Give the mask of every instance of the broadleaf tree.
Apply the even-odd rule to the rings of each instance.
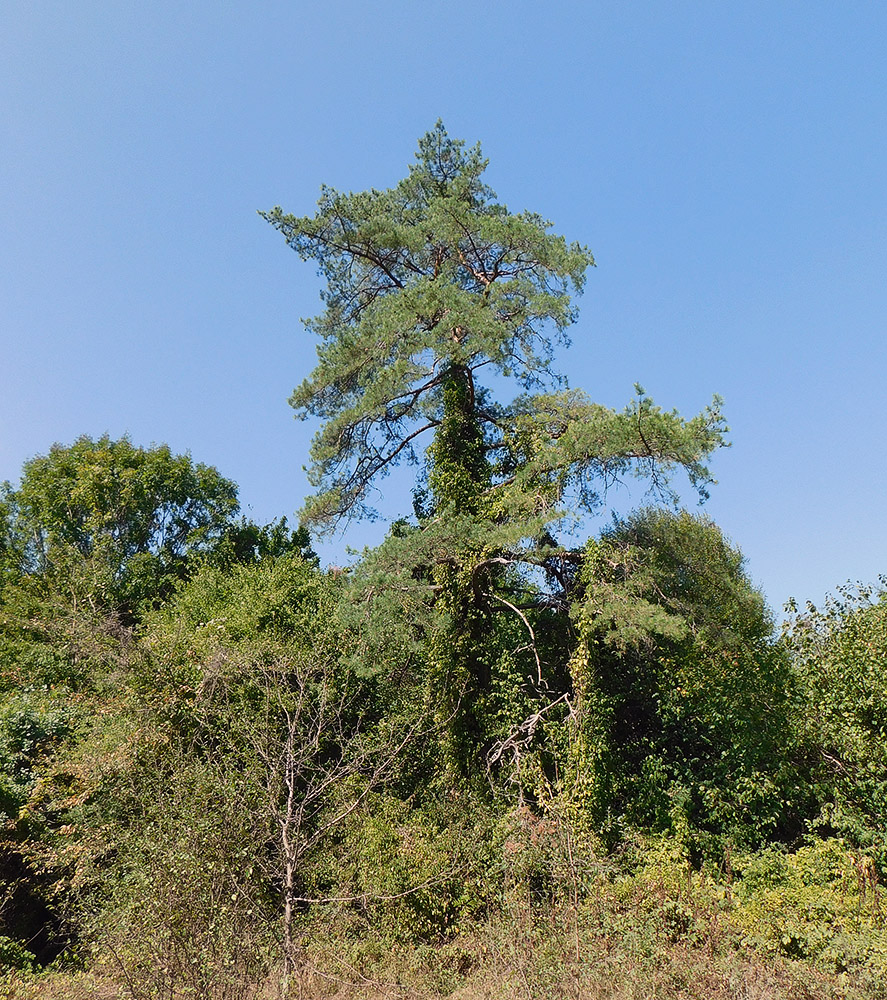
[[[701,492],[711,479],[705,461],[725,441],[718,397],[703,413],[689,420],[660,409],[641,391],[623,411],[609,410],[569,387],[553,366],[553,347],[565,344],[576,314],[572,296],[581,292],[593,258],[588,249],[551,232],[551,224],[533,212],[511,213],[484,181],[485,161],[479,145],[468,148],[438,124],[422,138],[407,177],[393,188],[345,194],[324,186],[315,216],[296,217],[277,208],[263,214],[303,259],[314,261],[326,284],[323,313],[305,324],[319,339],[318,364],[289,400],[299,416],[321,420],[311,448],[310,480],[317,490],[302,510],[304,520],[320,531],[372,513],[368,494],[397,463],[407,460],[420,465],[416,533],[400,531],[388,545],[406,586],[426,586],[440,613],[438,692],[442,705],[462,730],[455,742],[475,745],[485,737],[472,709],[490,676],[483,649],[491,615],[502,609],[523,613],[505,594],[520,566],[539,566],[556,587],[564,580],[556,568],[569,556],[552,531],[568,512],[580,516],[597,506],[602,486],[628,472],[648,475],[662,488],[675,468],[684,468]],[[492,398],[489,375],[514,380],[518,394],[511,402]]]
[[[189,455],[174,455],[166,444],[145,448],[133,445],[127,437],[113,441],[107,434],[96,440],[84,435],[70,445],[54,444],[47,455],[36,456],[24,464],[18,489],[6,488],[0,502],[5,508],[4,527],[0,527],[0,559],[5,551],[7,575],[40,578],[79,576],[95,579],[94,597],[103,592],[105,604],[131,615],[140,601],[164,597],[193,561],[211,554],[235,529],[234,517],[239,510],[236,485],[211,466],[194,462]]]

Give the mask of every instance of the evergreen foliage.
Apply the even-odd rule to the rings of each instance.
[[[346,195],[324,187],[315,217],[296,217],[276,208],[265,215],[303,259],[316,261],[326,284],[324,313],[306,324],[319,339],[317,368],[295,391],[290,401],[301,417],[315,416],[323,421],[312,446],[311,482],[320,489],[303,511],[310,522],[320,526],[369,512],[365,499],[375,480],[401,460],[423,461],[415,444],[429,431],[435,441],[424,456],[432,511],[450,516],[464,512],[496,524],[508,517],[530,536],[559,516],[556,506],[571,485],[588,505],[596,499],[594,484],[638,464],[641,470],[659,476],[675,464],[687,468],[694,483],[703,487],[710,477],[703,461],[724,441],[718,402],[691,422],[660,410],[643,393],[621,414],[592,403],[580,392],[561,391],[521,396],[511,404],[495,401],[479,379],[484,367],[529,389],[565,383],[552,368],[553,346],[567,343],[566,332],[577,316],[569,292],[581,292],[592,257],[587,249],[550,232],[550,224],[534,213],[510,213],[481,178],[487,166],[478,145],[468,150],[439,124],[422,138],[410,174],[393,189]]]

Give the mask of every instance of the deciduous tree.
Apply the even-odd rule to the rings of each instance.
[[[579,639],[572,663],[579,753],[574,767],[567,768],[591,813],[617,833],[624,822],[637,827],[694,831],[697,845],[718,846],[717,837],[729,836],[735,844],[777,835],[796,835],[800,826],[790,723],[793,687],[786,651],[775,639],[773,621],[762,595],[747,576],[742,555],[709,519],[652,507],[617,522],[586,547],[575,615]]]
[[[85,566],[95,581],[95,596],[108,605],[132,610],[141,600],[166,594],[172,582],[182,577],[190,559],[208,553],[230,532],[238,506],[236,485],[210,466],[195,462],[187,455],[174,455],[166,444],[145,449],[134,445],[125,437],[115,441],[106,435],[96,440],[83,435],[70,446],[54,445],[47,455],[35,457],[24,464],[20,486],[6,493],[6,562],[14,561],[17,574],[44,575],[72,571],[83,577]]]

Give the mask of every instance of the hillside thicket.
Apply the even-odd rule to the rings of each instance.
[[[266,215],[299,254],[316,262],[327,284],[324,313],[308,326],[320,336],[319,365],[292,396],[299,415],[320,418],[303,527],[259,526],[240,516],[235,483],[164,448],[86,437],[25,464],[20,484],[0,493],[0,863],[0,964],[15,995],[241,998],[265,996],[737,996],[879,996],[887,986],[887,944],[878,885],[885,870],[887,604],[879,592],[844,593],[822,609],[794,610],[781,637],[738,552],[710,519],[679,509],[671,481],[684,473],[704,498],[710,457],[725,440],[719,401],[689,420],[658,407],[641,390],[622,412],[600,407],[556,375],[549,346],[564,338],[592,255],[556,236],[538,215],[509,213],[481,179],[486,162],[438,126],[423,139],[408,177],[393,189],[345,195],[324,188],[316,216]],[[403,458],[418,465],[412,513],[345,571],[321,568],[308,536],[366,512],[375,483]],[[648,479],[649,504],[575,543],[611,484],[630,474]],[[495,398],[489,386],[517,382],[513,399]]]

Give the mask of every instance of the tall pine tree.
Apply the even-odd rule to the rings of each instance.
[[[592,256],[588,249],[552,233],[548,222],[534,212],[509,213],[482,179],[487,164],[480,149],[451,138],[440,122],[422,138],[407,177],[391,189],[345,194],[323,187],[316,215],[297,218],[276,208],[264,215],[303,259],[315,261],[326,283],[324,312],[306,325],[319,339],[319,364],[289,400],[300,416],[320,418],[308,477],[317,490],[302,510],[305,521],[322,530],[351,517],[372,514],[366,497],[377,480],[404,459],[420,464],[419,528],[390,541],[387,558],[405,586],[425,586],[440,613],[432,687],[451,729],[454,757],[464,770],[490,737],[478,710],[491,677],[487,638],[493,614],[517,614],[536,643],[529,612],[512,592],[522,567],[532,566],[554,591],[564,591],[570,554],[556,542],[552,528],[565,514],[561,503],[568,489],[584,511],[595,507],[602,485],[628,471],[647,473],[661,486],[675,467],[683,467],[702,492],[710,478],[704,461],[724,440],[718,401],[690,421],[659,409],[641,392],[624,411],[611,410],[570,389],[552,367],[553,347],[567,342],[566,330],[577,319],[570,294],[581,292]],[[516,380],[522,392],[510,402],[495,401],[482,380],[486,372]],[[537,657],[537,682],[543,686],[542,666]]]

